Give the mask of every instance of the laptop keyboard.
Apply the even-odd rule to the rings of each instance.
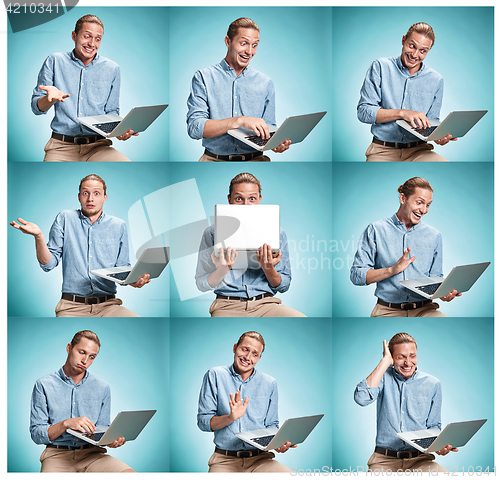
[[[438,127],[436,126],[431,126],[433,127],[425,128],[416,128],[412,129],[414,130],[421,135],[425,137],[429,137],[433,131]]]
[[[431,284],[414,287],[417,289],[427,294],[432,295],[436,292],[441,285],[441,283],[434,283],[436,284]]]
[[[121,272],[113,274],[108,274],[109,277],[111,277],[115,278],[119,280],[125,280],[128,276],[130,272]]]
[[[412,441],[421,447],[425,449],[429,448],[430,446],[434,441],[437,437],[438,436],[433,436],[435,437],[430,437],[414,439]]]
[[[274,437],[276,435],[271,435],[267,436],[254,438],[251,439],[252,441],[264,447],[267,447],[270,443]]]
[[[111,133],[116,127],[120,122],[106,122],[108,123],[94,124],[92,125],[97,128],[106,133]]]
[[[105,433],[106,432],[102,432],[91,434],[93,433],[84,432],[86,433],[82,433],[83,436],[87,438],[91,439],[95,441],[99,441],[103,436]]]
[[[262,146],[266,145],[274,134],[276,132],[271,132],[270,135],[269,139],[266,139],[256,135],[247,136],[246,138],[252,142],[258,145],[258,146]]]

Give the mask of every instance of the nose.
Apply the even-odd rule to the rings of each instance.
[[[248,199],[244,199],[244,205],[249,205],[250,204],[250,200]]]

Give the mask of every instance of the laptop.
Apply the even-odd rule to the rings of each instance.
[[[302,142],[323,117],[328,112],[324,112],[288,117],[279,128],[268,125],[270,136],[268,140],[256,135],[254,131],[241,128],[229,130],[227,133],[258,151],[263,151],[276,148],[285,140],[290,139],[292,144]]]
[[[400,281],[401,285],[410,290],[428,299],[440,298],[445,296],[454,289],[459,293],[467,292],[490,264],[490,262],[481,263],[454,267],[453,269],[445,279],[437,276],[425,277],[417,279]]]
[[[154,106],[134,107],[124,118],[115,114],[109,114],[93,116],[77,117],[78,121],[98,134],[106,138],[116,137],[122,135],[131,129],[136,133],[145,131],[169,105],[156,105]]]
[[[285,442],[289,441],[294,445],[304,442],[310,433],[317,425],[324,415],[322,414],[312,416],[295,418],[289,419],[278,429],[274,427],[244,432],[234,434],[239,438],[245,442],[263,451],[269,451],[281,447]]]
[[[453,111],[441,122],[438,120],[429,120],[431,126],[428,128],[414,128],[404,120],[396,120],[397,124],[420,139],[426,141],[438,140],[451,133],[454,138],[463,137],[487,112],[487,110],[480,110],[478,111]]]
[[[418,450],[422,452],[427,453],[438,451],[450,444],[454,449],[466,445],[469,441],[487,420],[483,419],[479,420],[453,423],[448,424],[444,430],[434,429],[397,433],[398,437]]]
[[[146,273],[150,275],[150,278],[157,278],[165,268],[169,261],[169,247],[159,247],[157,248],[146,248],[141,255],[138,261],[133,267],[129,266],[111,267],[102,269],[92,270],[89,273],[117,283],[123,285],[134,283]]]
[[[241,205],[219,204],[215,206],[215,224],[214,229],[215,253],[217,256],[221,247],[226,250],[228,246],[239,252],[256,252],[264,243],[270,245],[273,253],[278,253],[280,245],[280,209],[279,205]]]
[[[94,445],[107,445],[111,444],[120,437],[124,437],[126,441],[135,440],[140,433],[152,417],[156,412],[156,410],[146,410],[142,411],[130,411],[120,412],[115,418],[111,424],[107,429],[97,428],[93,434],[70,429],[65,431],[78,438]]]

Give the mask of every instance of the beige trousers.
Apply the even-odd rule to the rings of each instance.
[[[275,454],[270,452],[264,452],[255,457],[245,458],[239,458],[225,455],[214,452],[208,461],[209,469],[209,473],[231,473],[258,472],[258,473],[279,472],[286,472],[290,474],[291,470],[274,459]]]
[[[375,161],[380,162],[394,162],[398,161],[409,162],[447,162],[448,160],[433,151],[434,147],[429,143],[420,144],[415,147],[400,149],[371,143],[365,153],[367,162]]]
[[[389,471],[393,472],[402,471],[442,472],[448,471],[433,460],[436,458],[431,454],[423,454],[411,459],[399,459],[374,452],[367,463],[370,471],[386,472]]]
[[[122,305],[123,301],[117,298],[113,298],[99,304],[88,305],[63,299],[58,302],[55,309],[56,317],[140,317],[137,314],[120,305]]]
[[[419,308],[411,310],[404,310],[396,308],[391,308],[378,304],[377,303],[371,313],[371,317],[448,317],[438,310],[439,304],[433,302],[425,305]]]
[[[250,301],[216,299],[212,304],[209,311],[212,317],[306,317],[302,313],[290,307],[285,306],[281,304],[281,300],[275,297],[266,297],[262,299]]]
[[[51,137],[44,148],[45,152],[44,162],[129,162],[130,160],[123,154],[111,147],[113,141],[106,139],[102,139],[90,144],[74,145]]]

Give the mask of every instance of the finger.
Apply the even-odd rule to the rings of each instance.
[[[16,219],[22,224],[25,225],[27,225],[28,222],[21,218]]]
[[[249,402],[249,397],[246,397],[244,403],[245,408],[248,404]]]
[[[231,393],[229,394],[230,396],[230,403],[234,403],[233,395]]]
[[[409,263],[412,263],[414,261],[416,257],[414,256],[413,256],[409,259]]]

